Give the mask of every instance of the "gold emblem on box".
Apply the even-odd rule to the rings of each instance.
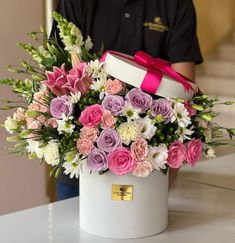
[[[119,201],[132,201],[133,199],[133,186],[131,185],[112,185],[112,200]]]
[[[144,27],[148,27],[150,31],[151,30],[161,32],[169,31],[167,30],[169,29],[168,26],[164,25],[162,22],[161,18],[159,17],[155,17],[154,20],[154,22],[144,22],[143,25]]]

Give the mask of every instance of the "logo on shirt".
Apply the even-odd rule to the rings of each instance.
[[[159,17],[155,17],[154,20],[154,22],[144,22],[143,25],[144,27],[148,27],[150,31],[151,30],[160,32],[164,32],[168,31],[169,27],[168,29],[168,26],[164,25],[162,22],[161,18]]]

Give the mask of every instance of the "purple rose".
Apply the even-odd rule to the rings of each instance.
[[[123,109],[124,104],[124,100],[123,97],[116,95],[108,95],[103,99],[102,103],[102,107],[107,110],[108,110],[114,115],[120,115]]]
[[[97,145],[99,149],[103,151],[108,153],[115,150],[119,147],[121,146],[121,140],[117,132],[114,130],[110,128],[106,129],[104,129],[101,133],[97,141]]]
[[[142,112],[148,110],[150,107],[152,103],[152,97],[148,94],[144,92],[140,89],[139,88],[135,88],[128,92],[127,96],[126,94],[126,99],[130,102],[133,107],[141,110]]]
[[[50,112],[52,116],[58,119],[62,119],[62,115],[65,114],[67,117],[71,115],[73,111],[73,106],[72,104],[68,102],[68,97],[64,95],[64,96],[59,97],[52,99],[50,106]]]
[[[158,115],[162,115],[165,121],[165,124],[170,122],[171,118],[172,118],[173,112],[171,104],[167,99],[161,98],[157,100],[154,100],[152,105],[151,108],[151,113],[153,117],[157,116]]]
[[[92,150],[92,151],[88,156],[87,160],[87,164],[90,170],[93,171],[100,171],[108,169],[106,156],[105,152],[102,151],[96,148],[97,149]]]

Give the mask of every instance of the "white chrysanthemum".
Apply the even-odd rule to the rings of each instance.
[[[139,113],[142,111],[138,109],[135,109],[129,102],[125,102],[125,104],[123,108],[122,115],[122,116],[126,116],[127,118],[127,120],[128,122],[139,119],[140,118]]]
[[[18,128],[18,124],[16,120],[11,117],[7,117],[7,119],[4,123],[4,126],[6,130],[10,133],[13,133],[13,129],[14,130]]]
[[[68,102],[72,104],[75,104],[79,102],[81,98],[81,93],[79,90],[76,94],[70,93],[70,96],[68,98]]]
[[[161,169],[166,169],[166,165],[168,156],[168,150],[165,144],[159,144],[159,146],[155,147],[150,146],[149,149],[148,158],[148,162],[152,164],[153,169],[155,169],[159,171]]]
[[[177,120],[179,126],[182,127],[187,127],[190,123],[191,125],[191,122],[188,111],[187,110],[184,105],[185,104],[179,103],[175,103],[174,106],[173,113],[174,113],[171,119],[171,121],[172,123]]]
[[[80,155],[76,154],[73,160],[69,160],[68,162],[68,160],[63,164],[64,170],[65,168],[64,172],[67,176],[68,174],[71,179],[75,177],[76,178],[78,179],[80,172],[83,162],[79,157],[79,156]]]
[[[151,120],[148,116],[144,116],[146,117],[136,120],[135,122],[139,128],[141,134],[144,138],[149,140],[154,136],[157,129],[157,127],[153,125],[153,120]]]
[[[123,143],[127,145],[130,144],[131,141],[135,141],[137,138],[139,134],[138,127],[137,125],[131,122],[125,122],[127,123],[122,123],[117,129],[117,131]]]
[[[71,123],[71,119],[72,121],[73,117],[66,117],[65,114],[62,114],[62,119],[60,120],[56,120],[58,125],[57,129],[59,133],[60,134],[64,133],[63,132],[71,134],[73,133],[75,126],[75,125]]]
[[[106,72],[104,67],[104,63],[102,63],[97,59],[93,61],[90,61],[88,64],[87,71],[88,75],[90,75],[95,79],[100,79],[102,83],[103,82],[106,82],[108,74]]]
[[[58,165],[60,161],[59,150],[59,146],[58,142],[52,141],[50,141],[48,145],[45,147],[44,148],[44,160],[49,164],[53,166]]]
[[[178,134],[180,136],[178,140],[181,142],[182,142],[187,139],[187,140],[191,140],[191,137],[190,136],[195,132],[192,130],[188,129],[185,127],[178,127],[177,132],[176,130],[176,134]]]

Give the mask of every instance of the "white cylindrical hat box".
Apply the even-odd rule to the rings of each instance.
[[[122,239],[146,237],[157,234],[163,231],[167,228],[168,220],[168,176],[160,172],[154,171],[146,178],[142,178],[131,175],[118,176],[108,172],[102,175],[95,173],[90,174],[90,172],[85,165],[80,175],[80,228],[85,232],[99,236],[110,238]]]

